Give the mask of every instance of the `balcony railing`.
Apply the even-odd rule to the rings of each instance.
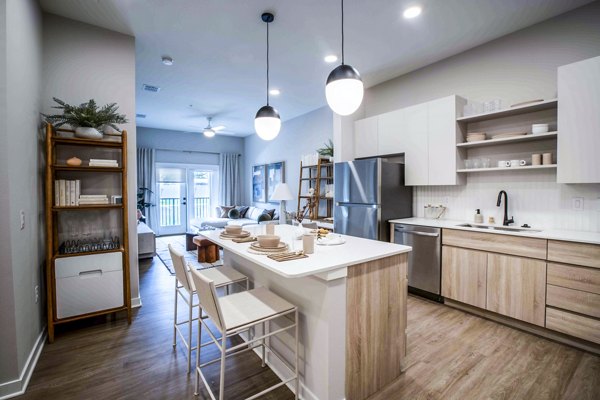
[[[160,226],[164,227],[171,226],[177,226],[182,224],[181,217],[181,208],[182,206],[180,198],[160,198],[159,211]],[[193,199],[193,215],[188,217],[191,219],[205,218],[210,216],[210,197],[197,197]]]

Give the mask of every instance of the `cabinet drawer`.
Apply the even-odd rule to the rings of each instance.
[[[596,268],[600,268],[600,245],[548,240],[548,260]]]
[[[554,330],[592,342],[600,344],[600,320],[575,314],[569,312],[547,307],[546,310],[546,328]]]
[[[552,285],[589,292],[600,295],[600,270],[589,268],[571,266],[552,263],[548,263],[548,270],[547,283]]]
[[[600,295],[592,293],[556,286],[549,285],[547,287],[546,301],[548,305],[598,318],[600,318]]]
[[[546,239],[540,239],[488,233],[474,232],[450,229],[443,229],[442,241],[444,245],[448,245],[465,248],[469,248],[486,251],[532,258],[545,259],[547,243]]]
[[[56,259],[55,263],[56,293],[56,318],[61,319],[108,309],[124,306],[122,253],[116,252],[114,253],[98,254]]]

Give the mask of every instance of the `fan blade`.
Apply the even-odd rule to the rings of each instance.
[[[216,131],[220,131],[225,129],[227,128],[223,125],[220,125],[212,127],[213,130]]]

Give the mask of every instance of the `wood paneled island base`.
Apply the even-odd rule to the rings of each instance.
[[[224,262],[249,277],[254,287],[265,287],[298,307],[300,316],[300,398],[314,400],[363,400],[376,393],[401,375],[406,353],[407,289],[407,257],[410,247],[346,236],[346,243],[339,246],[316,246],[315,253],[304,259],[277,263],[264,256],[248,252],[249,243],[236,243],[221,239],[216,231],[200,233],[223,248]],[[292,361],[293,336],[283,336],[271,341],[271,347],[287,361]],[[285,377],[285,368],[281,361],[267,351],[266,362],[277,375]],[[292,228],[287,226],[276,226],[276,233],[285,239]],[[301,241],[295,240],[292,246],[296,249],[301,248]],[[274,330],[279,326],[273,322],[267,329]],[[261,335],[261,330],[257,329],[256,335]]]
[[[400,376],[403,370],[406,353],[407,299],[407,254],[394,256],[353,266],[348,269],[347,290],[346,383],[346,398],[350,400],[366,398],[377,392]]]

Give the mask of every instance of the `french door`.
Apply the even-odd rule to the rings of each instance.
[[[197,221],[214,216],[214,211],[218,203],[218,170],[216,166],[207,166],[188,164],[157,164],[157,189],[159,205],[159,220],[158,235],[167,235],[183,234],[193,225],[198,226]]]

